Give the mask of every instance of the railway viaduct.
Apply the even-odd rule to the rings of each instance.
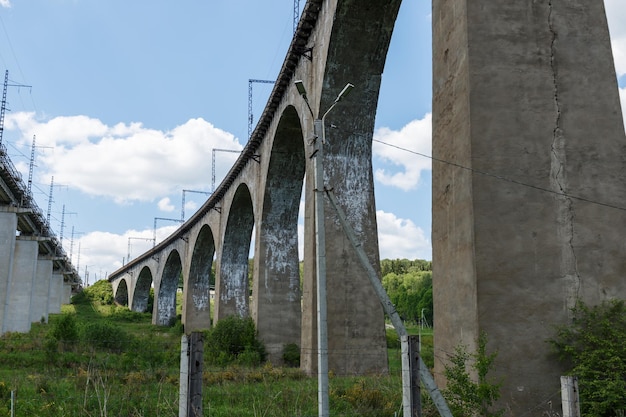
[[[498,350],[495,378],[503,380],[501,404],[511,416],[543,415],[558,403],[560,368],[545,342],[558,324],[568,323],[571,306],[579,299],[592,304],[616,297],[626,298],[626,247],[620,232],[626,225],[626,143],[603,1],[547,0],[530,1],[433,0],[433,243],[436,373],[441,375],[446,355],[461,343],[473,348],[480,333],[487,332],[490,350]],[[372,265],[379,265],[371,159],[371,147],[378,94],[387,49],[401,0],[308,0],[266,108],[240,157],[207,202],[171,236],[109,276],[117,301],[137,311],[145,311],[151,286],[154,290],[153,323],[163,326],[173,322],[179,277],[183,274],[183,321],[187,331],[206,328],[227,315],[252,315],[272,361],[279,362],[283,344],[296,342],[301,348],[303,370],[316,372],[315,222],[312,154],[314,150],[313,119],[321,117],[347,82],[355,85],[354,92],[327,116],[324,149],[325,187],[333,189]],[[383,311],[333,211],[325,210],[329,368],[338,374],[362,374],[387,371]],[[300,285],[297,246],[297,215],[303,188],[305,201],[304,276]],[[215,262],[216,294],[214,318],[209,314],[209,275]],[[252,238],[255,242],[253,288],[248,288],[248,259]],[[293,82],[301,79],[308,92],[309,109]]]

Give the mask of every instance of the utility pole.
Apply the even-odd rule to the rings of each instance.
[[[182,193],[181,214],[181,221],[184,222],[185,220],[185,193],[195,193],[204,194],[208,196],[209,196],[213,193],[212,192],[200,191],[193,190],[183,189]]]
[[[253,99],[252,101],[253,93],[253,89],[252,87],[253,83],[273,84],[276,82],[269,80],[249,79],[248,83],[248,139],[251,137],[253,125],[253,111],[252,107]]]
[[[47,215],[46,220],[47,218],[47,224],[50,225],[51,208],[52,204],[53,193],[54,181],[54,176],[52,176],[50,185],[48,202]]]
[[[212,148],[212,185],[211,192],[213,193],[215,192],[216,174],[216,152],[222,152],[239,153],[239,155],[242,151],[227,149]]]
[[[60,234],[59,239],[61,247],[62,249],[63,245],[63,240],[64,234],[65,222],[64,217],[65,219],[65,214],[78,214],[75,212],[66,212],[65,209],[65,204],[63,204],[62,209],[62,214],[60,228]]]
[[[131,240],[136,240],[153,241],[153,239],[152,238],[134,237],[129,237],[128,240],[128,248],[126,262],[127,264],[130,260],[131,254]]]
[[[28,193],[31,194],[32,186],[32,182],[34,169],[35,153],[36,148],[52,148],[54,147],[42,146],[36,146],[36,135],[33,135],[30,160],[29,168],[28,187]]]
[[[156,236],[157,220],[171,221],[174,222],[181,224],[182,224],[182,221],[180,219],[166,218],[160,217],[156,217],[154,218],[153,237],[153,247],[156,246]]]
[[[293,19],[293,28],[294,34],[297,30],[297,28],[299,20],[299,0],[294,0]]]
[[[31,85],[15,84],[8,84],[8,77],[9,71],[6,69],[5,74],[2,98],[0,109],[0,146],[1,148],[3,138],[4,122],[6,107],[7,102],[6,97],[7,99],[7,94],[8,86],[21,87],[26,87],[31,88]]]
[[[403,379],[403,417],[413,417],[419,408],[419,397],[416,393],[412,376],[416,372],[427,389],[437,409],[442,417],[453,417],[448,406],[429,371],[418,352],[411,353],[415,343],[408,334],[403,322],[386,292],[377,273],[371,265],[362,245],[358,240],[331,188],[327,188],[323,182],[322,147],[325,142],[325,131],[324,120],[327,115],[341,99],[345,97],[353,88],[353,84],[347,84],[321,119],[316,118],[309,104],[303,81],[297,80],[295,85],[314,118],[314,149],[312,154],[314,170],[315,225],[316,231],[317,302],[318,306],[318,367],[319,417],[329,417],[328,404],[328,367],[327,360],[326,297],[324,217],[323,199],[325,194],[336,213],[340,223],[378,297],[385,312],[389,317],[401,340]]]

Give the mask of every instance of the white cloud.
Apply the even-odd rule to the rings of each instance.
[[[10,0],[0,0],[0,6],[6,8],[10,8],[11,6]]]
[[[73,244],[72,264],[79,268],[80,275],[84,278],[85,268],[89,273],[89,283],[93,284],[96,280],[105,279],[107,275],[121,267],[129,260],[130,254],[130,261],[153,247],[154,230],[129,230],[122,234],[117,234],[97,231],[85,234]],[[180,226],[176,225],[156,228],[156,243],[158,243],[173,233]]]
[[[611,36],[611,40],[617,75],[620,77],[626,74],[626,25],[623,23],[626,22],[626,2],[623,0],[605,0],[606,12]]]
[[[431,158],[415,154],[431,155],[432,146],[431,141],[431,115],[429,112],[423,119],[411,121],[398,132],[385,127],[377,129],[374,135],[373,155],[384,161],[402,167],[401,171],[391,171],[387,169],[377,169],[374,176],[381,184],[396,187],[406,191],[414,189],[419,185],[421,171],[431,169]]]
[[[34,113],[16,113],[7,117],[7,130],[19,130],[21,143],[30,145],[33,135],[37,134],[37,145],[54,147],[53,151],[37,154],[38,178],[45,178],[46,183],[52,174],[57,182],[62,183],[90,195],[108,197],[120,203],[136,200],[149,201],[176,192],[180,192],[181,188],[210,189],[212,148],[243,149],[233,135],[215,127],[203,119],[192,119],[168,132],[145,128],[139,122],[126,125],[121,123],[111,127],[98,120],[84,116],[58,117],[45,121],[36,120]],[[217,159],[216,172],[223,176],[231,166],[237,155],[228,153]]]
[[[421,259],[432,260],[432,255],[431,242],[422,229],[414,224],[411,220],[396,217],[393,213],[389,213],[379,210],[377,213],[380,259],[395,259],[399,258],[414,259]]]
[[[163,198],[157,203],[159,210],[166,212],[172,212],[175,210],[175,206],[171,204],[170,198],[168,197],[164,197],[166,198]]]

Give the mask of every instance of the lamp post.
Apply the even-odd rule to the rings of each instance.
[[[316,253],[317,305],[318,366],[318,401],[319,417],[329,417],[329,406],[328,355],[327,312],[326,287],[326,262],[325,239],[324,210],[324,195],[325,191],[324,182],[323,149],[325,142],[325,118],[338,102],[347,96],[354,86],[348,82],[333,103],[320,119],[316,118],[309,104],[305,88],[302,80],[297,80],[295,84],[297,90],[304,100],[314,120],[314,148],[311,156],[313,160],[314,182],[315,230]]]

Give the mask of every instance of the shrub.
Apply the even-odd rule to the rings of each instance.
[[[55,322],[48,336],[64,345],[74,345],[79,339],[79,331],[75,316],[74,314],[63,314],[58,321]]]
[[[497,355],[497,352],[486,354],[487,335],[482,332],[478,340],[478,350],[474,353],[469,353],[466,346],[457,346],[454,353],[450,357],[450,363],[446,365],[444,373],[447,380],[447,386],[443,393],[448,402],[453,415],[468,416],[498,417],[504,415],[504,410],[491,411],[491,406],[499,399],[501,382],[493,383],[488,380],[487,375],[493,367],[493,363]],[[478,380],[473,381],[467,368],[476,372]]]
[[[98,303],[102,305],[114,305],[114,297],[112,288],[112,284],[107,280],[100,280],[92,285],[84,289],[83,292],[90,300]]]
[[[114,319],[116,321],[122,321],[132,323],[138,323],[144,321],[147,317],[151,317],[149,313],[145,313],[135,312],[130,310],[126,307],[117,307],[112,310],[111,319]]]
[[[87,343],[96,348],[100,348],[107,349],[118,352],[131,344],[131,336],[118,326],[108,322],[94,322],[86,325],[83,329],[83,338]]]
[[[598,417],[622,415],[626,409],[626,351],[624,344],[626,337],[626,306],[624,300],[613,300],[591,308],[580,301],[572,308],[573,318],[571,325],[558,327],[556,338],[549,341],[562,361],[566,363],[570,369],[567,374],[578,376],[581,411],[582,415]]]
[[[291,367],[300,367],[300,348],[296,343],[292,343],[284,345],[283,350],[282,358],[285,365]]]
[[[213,328],[207,332],[205,339],[204,352],[205,359],[208,364],[223,366],[232,363],[242,362],[246,365],[257,365],[265,360],[265,349],[261,342],[257,338],[255,326],[253,321],[250,317],[242,318],[235,316],[232,316],[219,320]]]

